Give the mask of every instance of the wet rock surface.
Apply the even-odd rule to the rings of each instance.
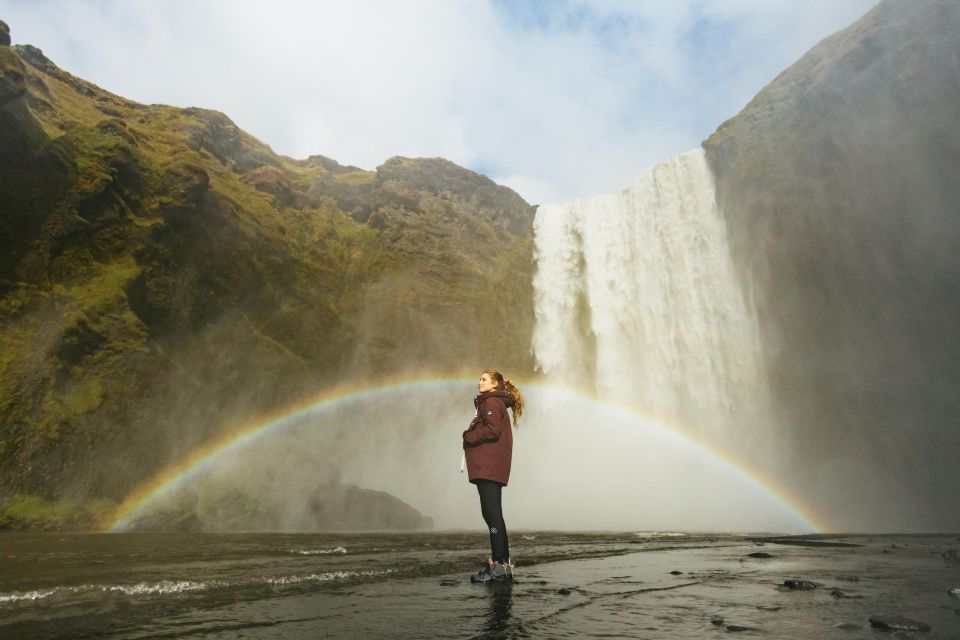
[[[766,559],[773,558],[773,555],[765,552],[755,552],[747,555],[751,558]]]
[[[784,581],[783,586],[790,590],[813,590],[817,588],[817,585],[812,581],[796,579],[789,579]]]
[[[22,550],[42,548],[38,538],[23,534],[0,536],[0,584],[0,638],[116,637],[243,637],[538,638],[642,637],[671,639],[718,638],[732,634],[772,640],[890,638],[960,638],[960,607],[945,592],[957,582],[956,568],[945,564],[941,556],[950,547],[943,536],[855,537],[856,547],[770,545],[777,562],[743,562],[753,545],[742,537],[679,536],[671,541],[551,533],[511,540],[514,553],[526,562],[515,570],[514,584],[498,587],[470,584],[468,576],[484,553],[482,536],[464,533],[279,535],[247,534],[165,535],[161,540],[170,551],[152,548],[152,571],[160,578],[173,575],[183,582],[157,582],[161,589],[185,585],[178,595],[123,595],[123,591],[60,592],[45,599],[47,582],[55,561],[69,551],[72,567],[93,585],[134,585],[128,559],[155,534],[80,536],[63,543],[84,548],[48,549],[38,568]],[[276,571],[286,561],[290,576],[268,589],[250,582],[266,570]],[[793,592],[782,585],[786,579],[814,583],[818,589]],[[833,585],[838,576],[859,576],[853,593]],[[222,587],[225,556],[236,575],[236,587]],[[195,556],[198,543],[211,561],[209,570]],[[686,567],[681,578],[669,574],[677,565]],[[289,550],[319,549],[318,556]],[[346,553],[321,553],[342,546]],[[884,555],[894,541],[898,552]],[[89,549],[95,542],[110,548]]]
[[[869,617],[869,621],[872,627],[885,630],[898,631],[931,631],[930,626],[925,623],[902,616],[896,615],[878,615]]]
[[[863,628],[862,626],[854,623],[840,623],[835,626],[835,628],[840,629],[846,631],[851,631],[862,630]]]

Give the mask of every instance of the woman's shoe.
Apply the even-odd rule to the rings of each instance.
[[[487,568],[480,571],[475,575],[471,577],[471,582],[476,583],[501,583],[512,582],[512,565],[496,562]]]

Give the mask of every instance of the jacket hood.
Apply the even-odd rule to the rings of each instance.
[[[507,392],[498,390],[493,390],[493,391],[482,393],[476,396],[474,400],[475,407],[479,408],[480,404],[487,399],[493,397],[501,398],[508,409],[515,405],[515,398]]]

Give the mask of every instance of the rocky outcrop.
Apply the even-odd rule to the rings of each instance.
[[[265,501],[254,493],[235,489],[221,492],[213,498],[206,496],[200,500],[195,492],[187,491],[180,494],[176,503],[148,511],[129,525],[127,531],[257,531],[270,530],[299,531],[351,531],[432,529],[432,520],[404,502],[386,492],[371,490],[337,482],[327,482],[316,487],[306,497],[295,491],[286,492],[287,499]]]

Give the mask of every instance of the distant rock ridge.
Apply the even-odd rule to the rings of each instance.
[[[338,482],[324,482],[310,488],[304,497],[288,491],[288,501],[266,503],[255,495],[241,490],[226,491],[212,500],[206,495],[203,500],[209,506],[203,506],[194,491],[186,490],[175,503],[148,510],[130,523],[126,531],[262,531],[266,530],[309,531],[425,530],[433,528],[433,521],[403,501],[385,492],[366,489]]]

